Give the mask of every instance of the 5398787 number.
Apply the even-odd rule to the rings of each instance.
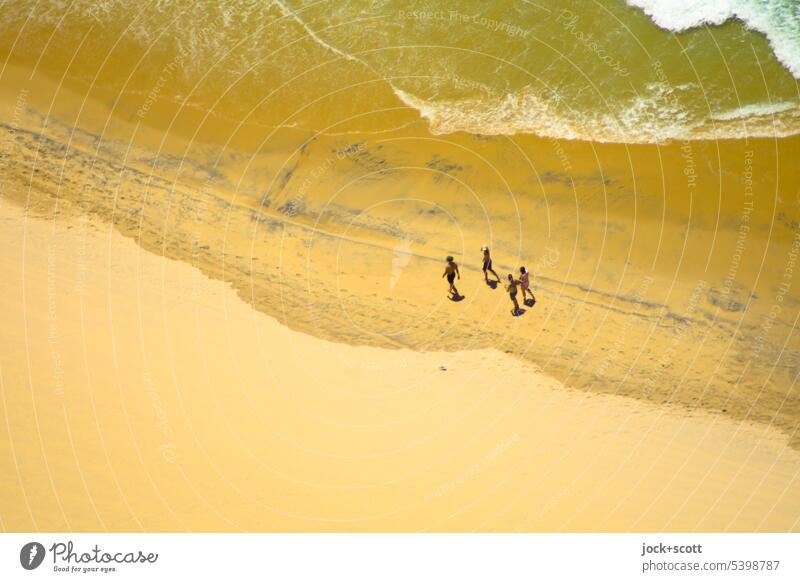
[[[733,571],[740,570],[765,570],[770,571],[778,569],[780,562],[779,560],[771,561],[773,560],[735,560],[730,562],[730,566],[729,570]]]

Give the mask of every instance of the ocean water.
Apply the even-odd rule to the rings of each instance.
[[[749,28],[765,35],[776,56],[791,72],[795,77],[800,77],[800,3],[796,0],[697,0],[678,2],[670,0],[628,0],[629,4],[642,8],[660,27],[676,32],[680,32],[707,25],[720,25],[733,18],[739,19]]]
[[[63,75],[66,82],[140,97],[139,112],[170,102],[268,125],[295,125],[321,131],[368,128],[409,111],[426,118],[434,135],[461,131],[490,135],[533,134],[552,138],[647,144],[669,140],[788,136],[800,133],[800,2],[796,0],[716,0],[677,3],[667,0],[610,0],[594,3],[564,0],[443,2],[397,0],[329,1],[284,0],[160,1],[142,4],[128,1],[22,1],[7,4],[0,15],[0,53],[5,61],[26,60],[42,72]]]

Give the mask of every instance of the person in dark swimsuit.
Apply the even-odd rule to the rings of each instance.
[[[486,283],[489,284],[488,277],[488,272],[490,272],[496,277],[498,284],[501,280],[497,274],[492,267],[492,261],[490,253],[488,246],[484,246],[480,249],[483,251],[483,270],[485,278]]]
[[[510,298],[513,303],[514,307],[512,314],[515,315],[519,314],[519,305],[516,297],[517,295],[517,286],[522,284],[519,280],[515,280],[511,274],[508,274],[508,283],[506,286],[506,290],[508,291]]]
[[[456,275],[460,281],[460,273],[457,265],[454,261],[452,256],[448,256],[446,259],[447,263],[442,278],[446,276],[449,284],[449,293],[451,293],[453,297],[459,297],[460,295],[454,284],[454,282]]]

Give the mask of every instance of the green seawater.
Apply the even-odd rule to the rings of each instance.
[[[777,59],[775,45],[792,55],[792,29],[772,38],[735,16],[715,25],[701,25],[677,32],[659,26],[643,10],[619,0],[592,2],[563,0],[511,1],[462,0],[457,2],[392,0],[350,1],[160,1],[149,3],[76,1],[75,3],[19,1],[5,7],[0,18],[0,54],[6,60],[38,61],[40,70],[112,91],[141,92],[143,102],[158,84],[158,98],[231,113],[264,124],[298,125],[318,130],[368,127],[387,111],[410,108],[426,117],[434,134],[461,131],[483,134],[531,133],[549,137],[619,142],[655,142],[672,139],[794,135],[800,131],[800,93],[790,65]],[[782,22],[799,22],[798,3],[791,1],[776,18]]]

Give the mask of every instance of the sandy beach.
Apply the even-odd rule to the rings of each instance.
[[[800,168],[788,161],[797,157],[800,138],[633,146],[543,140],[534,138],[426,137],[424,122],[389,133],[305,137],[295,129],[272,130],[272,150],[240,160],[235,148],[220,150],[185,136],[197,120],[167,117],[155,123],[169,129],[154,152],[148,130],[107,115],[97,102],[84,127],[101,129],[104,122],[111,135],[72,131],[70,122],[35,114],[51,102],[78,112],[77,96],[39,76],[33,84],[18,70],[4,87],[10,116],[22,94],[28,96],[15,130],[5,129],[9,157],[4,186],[5,196],[42,216],[96,215],[154,253],[190,263],[211,277],[228,282],[244,300],[293,329],[331,340],[379,347],[454,351],[492,347],[528,360],[569,386],[712,411],[782,427],[791,439],[798,439],[796,320],[800,303],[792,291],[799,246],[797,199],[779,193],[800,185]],[[489,292],[480,273],[482,244],[489,244],[502,277],[526,264],[542,300],[529,316],[507,318],[511,304],[501,288]],[[441,272],[445,255],[453,254],[464,270],[464,301],[454,310],[446,302]],[[211,117],[214,141],[229,133],[249,144],[248,131],[262,136],[263,128],[225,130]]]
[[[533,366],[495,349],[425,353],[338,344],[287,329],[275,319],[252,310],[227,284],[209,279],[191,266],[151,254],[102,224],[89,220],[41,220],[8,205],[2,208],[3,267],[2,458],[4,492],[0,513],[4,530],[97,531],[797,531],[800,505],[795,489],[800,470],[800,454],[780,431],[763,425],[615,396],[595,395],[569,389]]]
[[[350,3],[334,12],[273,2],[245,15],[213,3],[187,15],[180,2],[157,12],[107,14],[79,1],[63,18],[9,11],[2,23],[0,84],[1,350],[0,529],[17,531],[799,531],[800,527],[799,275],[800,189],[797,83],[765,37],[737,21],[704,31],[668,34],[623,2],[615,10],[648,54],[615,62],[615,77],[598,63],[582,30],[605,16],[550,10],[550,21],[515,8],[456,26],[449,20],[396,11],[362,24],[370,34],[353,34]],[[481,246],[488,245],[501,278],[527,266],[538,302],[516,317],[504,288],[483,282]],[[442,272],[448,254],[460,265],[462,301],[450,301]],[[759,68],[762,83],[743,82],[738,69],[702,85],[731,62]],[[559,79],[568,111],[538,106],[555,99],[551,84]],[[429,47],[423,33],[439,34],[444,26],[453,46]],[[524,19],[544,26],[527,39]],[[562,28],[549,45],[547,22]]]

